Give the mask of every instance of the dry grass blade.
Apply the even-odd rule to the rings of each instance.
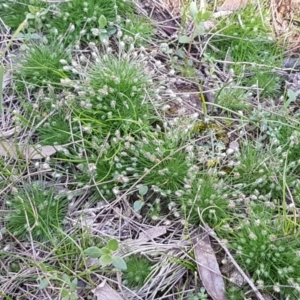
[[[4,78],[5,69],[1,64],[0,66],[0,114],[2,114],[3,108],[3,92],[4,80],[3,82]]]
[[[227,298],[225,294],[225,287],[224,283],[214,251],[211,246],[209,238],[207,234],[201,234],[198,238],[193,239],[194,246],[195,260],[196,260],[199,273],[202,282],[208,294],[215,300],[226,300]]]

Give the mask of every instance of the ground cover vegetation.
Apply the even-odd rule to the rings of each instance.
[[[128,299],[215,299],[204,278],[199,277],[194,238],[205,231],[209,235],[225,284],[225,295],[229,299],[300,299],[300,241],[299,237],[300,179],[300,133],[298,95],[294,82],[290,85],[291,76],[297,76],[297,70],[284,69],[282,65],[285,50],[284,43],[273,36],[268,2],[250,5],[230,15],[214,20],[214,26],[207,26],[207,21],[213,19],[213,3],[201,8],[202,1],[183,1],[180,21],[167,30],[159,20],[164,15],[162,7],[135,1],[116,0],[52,2],[34,0],[0,1],[0,24],[3,50],[0,54],[3,77],[3,97],[1,105],[0,176],[0,298],[5,299],[102,299],[106,287]]]

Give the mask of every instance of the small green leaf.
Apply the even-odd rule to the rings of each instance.
[[[113,256],[112,261],[113,266],[120,270],[126,270],[127,268],[126,262],[125,262],[123,258],[119,257],[114,257]]]
[[[30,13],[26,14],[26,19],[35,19],[36,18],[35,15],[34,15]]]
[[[102,43],[106,43],[108,41],[108,37],[107,33],[100,33],[99,38],[101,42]]]
[[[68,297],[69,293],[67,289],[62,289],[61,294],[63,297]]]
[[[208,11],[202,12],[200,11],[197,15],[197,19],[201,21],[206,21],[210,19],[211,17],[211,13]]]
[[[299,90],[295,92],[291,89],[288,89],[287,92],[288,101],[286,103],[287,106],[291,103],[296,101],[297,97],[300,93],[300,90]]]
[[[76,290],[78,282],[78,279],[76,278],[74,278],[71,283],[70,286],[72,290]]]
[[[193,36],[194,34],[194,37],[203,35],[205,34],[205,30],[203,24],[200,23],[200,24],[195,27],[195,30]]]
[[[67,274],[63,274],[62,277],[63,281],[68,284],[70,285],[71,283],[69,276]]]
[[[85,255],[86,255],[92,258],[99,258],[102,254],[101,249],[100,249],[97,247],[93,246],[88,248],[84,251]]]
[[[109,240],[107,244],[107,248],[111,250],[111,251],[115,251],[117,250],[119,245],[118,246],[118,241],[116,239],[113,239]]]
[[[189,13],[192,19],[195,19],[196,15],[197,17],[198,10],[197,5],[195,1],[191,1],[189,8]]]
[[[98,20],[98,24],[100,29],[106,28],[105,27],[107,24],[107,20],[105,16],[103,15],[101,15]]]
[[[139,194],[142,196],[146,195],[148,191],[148,186],[144,185],[140,187],[139,190]]]
[[[71,293],[70,298],[72,300],[77,300],[78,298],[78,296],[76,292],[72,292],[74,293]]]
[[[106,247],[103,247],[101,250],[101,255],[110,254],[111,254],[111,252],[112,250]]]
[[[113,260],[111,255],[102,255],[100,258],[100,264],[105,267],[106,266],[112,263]]]
[[[135,212],[137,212],[141,210],[141,209],[144,205],[144,201],[138,200],[139,201],[135,201],[133,207]]]
[[[180,36],[178,41],[180,42],[178,43],[187,44],[191,42],[191,38],[187,36]]]
[[[107,28],[107,35],[110,36],[116,33],[117,31],[116,27],[112,26],[111,26]]]
[[[181,58],[185,59],[186,57],[186,55],[184,51],[180,49],[179,48],[176,52],[176,55]]]
[[[45,279],[42,279],[38,287],[39,290],[42,290],[46,288],[49,284],[49,283],[48,279],[44,278]]]
[[[34,15],[35,14],[38,12],[39,12],[40,9],[37,7],[29,5],[28,8],[30,13]]]
[[[42,37],[40,35],[36,33],[32,33],[30,36],[31,39],[36,40],[38,40]]]

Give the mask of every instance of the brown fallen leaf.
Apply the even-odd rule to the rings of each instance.
[[[0,141],[0,156],[13,158],[14,159],[21,157],[25,158],[27,160],[33,160],[45,158],[50,156],[57,152],[59,146],[55,147],[51,146],[43,146],[39,147],[35,146],[31,146],[17,145],[16,143],[5,141]]]
[[[126,300],[121,296],[104,281],[100,284],[100,285],[93,290],[92,291],[92,292],[95,296],[97,300]]]
[[[158,226],[149,229],[141,233],[140,232],[139,238],[135,241],[140,242],[146,242],[153,239],[165,234],[166,234],[167,230],[167,227],[165,226]]]
[[[213,249],[212,249],[208,235],[204,234],[200,234],[197,238],[193,239],[195,259],[197,263],[198,270],[200,278],[208,294],[215,300],[227,300],[225,293],[225,287],[222,275],[220,271],[218,263]]]
[[[222,6],[218,7],[217,10],[218,11],[235,11],[240,9],[246,6],[248,2],[248,0],[225,0]]]

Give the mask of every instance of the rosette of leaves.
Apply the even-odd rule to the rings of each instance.
[[[127,265],[123,258],[120,257],[115,255],[115,253],[118,249],[119,248],[119,244],[117,240],[116,239],[112,239],[107,242],[107,245],[104,247],[99,247],[93,246],[88,248],[84,250],[85,255],[91,258],[99,258],[99,263],[104,267],[105,267],[112,264],[115,268],[122,270],[126,270],[127,266]]]

